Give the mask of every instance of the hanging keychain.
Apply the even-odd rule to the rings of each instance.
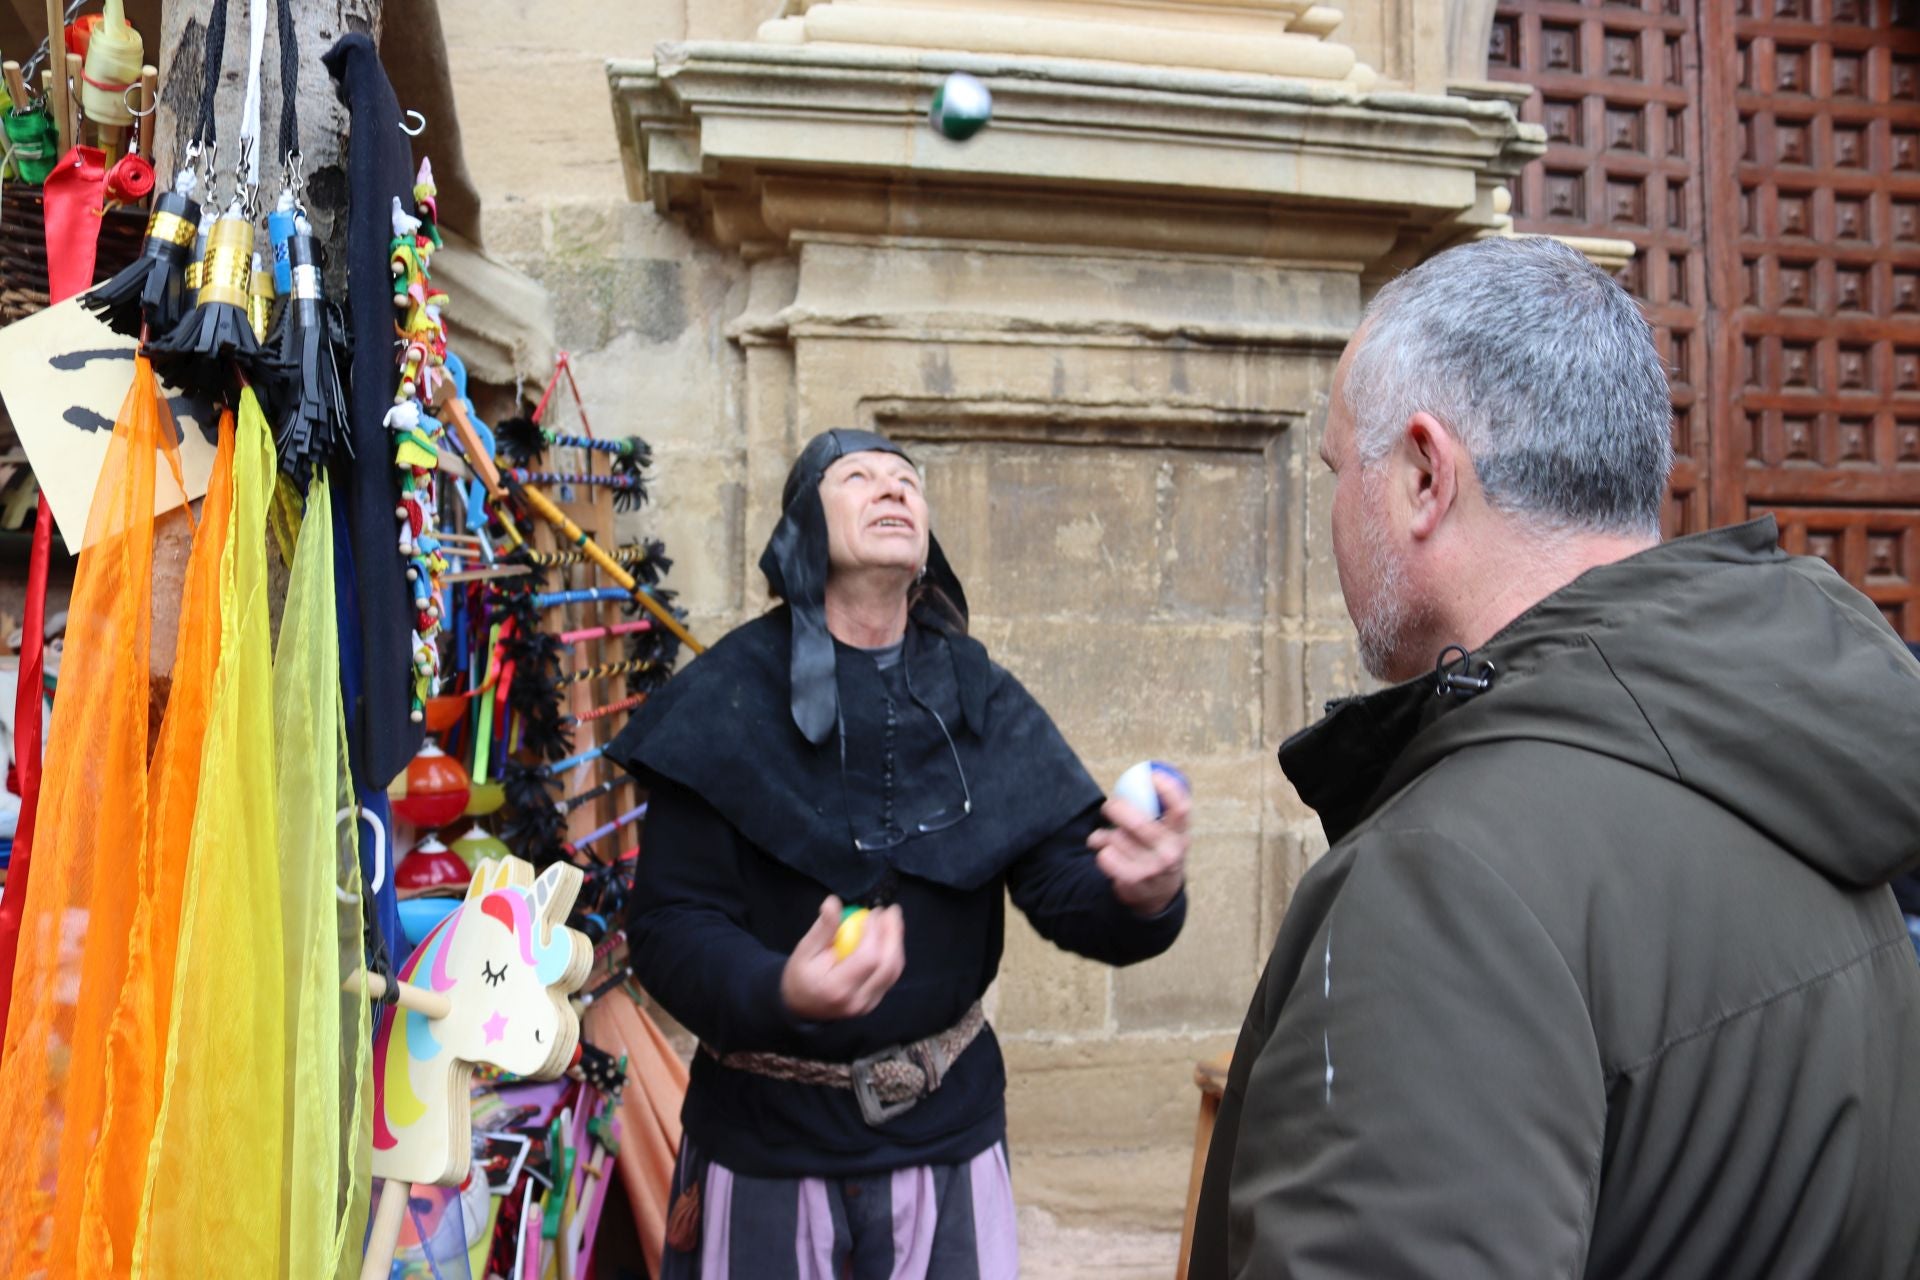
[[[106,173],[104,191],[104,209],[142,203],[152,194],[157,179],[151,164],[143,154],[137,133],[132,139],[125,154],[111,164]],[[142,110],[129,109],[129,120],[133,121],[152,115],[157,108],[149,105]],[[128,87],[124,92],[130,94],[141,89],[139,83]],[[112,148],[102,148],[110,153]]]
[[[325,296],[313,231],[302,202],[304,183],[298,139],[298,50],[290,0],[278,0],[282,100],[279,153],[283,156],[285,185],[268,220],[274,262],[273,280],[282,298],[266,346],[275,368],[274,423],[280,469],[303,488],[314,467],[336,453],[351,457],[342,364],[346,335],[342,314]]]
[[[250,7],[249,70],[231,197],[227,207],[208,230],[195,304],[172,330],[149,345],[151,353],[171,384],[227,402],[238,394],[235,376],[248,383],[261,383],[271,371],[255,335],[249,314],[250,287],[258,196],[260,67],[264,48],[265,0],[254,0]],[[219,67],[214,51],[215,22],[223,39],[227,0],[214,0],[214,16],[209,19],[208,75],[202,96],[201,136],[212,140]]]

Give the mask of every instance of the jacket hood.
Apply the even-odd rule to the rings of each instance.
[[[1520,739],[1573,745],[1659,773],[1728,809],[1831,878],[1859,887],[1879,885],[1920,863],[1920,784],[1911,771],[1920,754],[1920,666],[1871,603],[1822,561],[1781,553],[1772,516],[1679,540],[1588,572],[1522,615],[1478,651],[1441,654],[1435,674],[1330,706],[1328,716],[1281,746],[1281,766],[1336,842],[1392,796],[1455,751],[1480,743]]]

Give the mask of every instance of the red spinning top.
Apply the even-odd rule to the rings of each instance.
[[[402,897],[464,893],[471,881],[471,872],[461,858],[436,838],[429,837],[406,855],[395,870],[395,890]]]
[[[451,822],[465,811],[471,788],[469,776],[457,760],[447,755],[434,743],[428,741],[408,765],[405,772],[405,794],[393,800],[393,810],[406,821],[420,827],[437,827]]]

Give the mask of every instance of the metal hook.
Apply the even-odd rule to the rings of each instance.
[[[142,86],[137,83],[127,86],[123,93],[123,102],[132,116],[136,119],[144,119],[157,114],[158,106],[157,98],[154,105],[143,112],[137,109],[129,96],[141,90]]]
[[[296,207],[301,205],[304,190],[303,157],[302,153],[297,147],[288,152],[284,159],[286,174],[286,184],[288,191],[292,193]]]
[[[405,113],[408,121],[414,123],[414,128],[409,128],[407,123],[400,123],[399,127],[402,133],[410,137],[418,137],[425,132],[427,124],[426,117],[416,110],[408,109]]]

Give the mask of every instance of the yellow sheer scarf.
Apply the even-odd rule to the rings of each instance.
[[[273,672],[274,737],[281,746],[276,787],[289,1070],[286,1121],[286,1255],[281,1275],[297,1280],[333,1280],[347,1255],[346,1210],[365,1194],[364,1174],[356,1181],[353,1157],[361,1115],[358,1077],[364,1075],[368,1039],[365,1001],[355,1000],[345,1007],[354,1033],[343,1039],[342,965],[359,966],[358,868],[344,751],[344,711],[340,692],[331,505],[324,471],[311,482],[300,524]],[[334,887],[344,878],[353,903],[339,902]],[[342,920],[353,947],[343,949]],[[351,1241],[357,1270],[358,1235]]]
[[[274,448],[259,402],[248,388],[239,403],[233,470],[233,503],[220,572],[220,654],[207,727],[180,920],[160,1109],[148,1163],[135,1245],[134,1274],[161,1280],[191,1275],[281,1275],[288,1074],[284,937],[276,815],[276,780],[266,556],[266,517],[274,485]]]

